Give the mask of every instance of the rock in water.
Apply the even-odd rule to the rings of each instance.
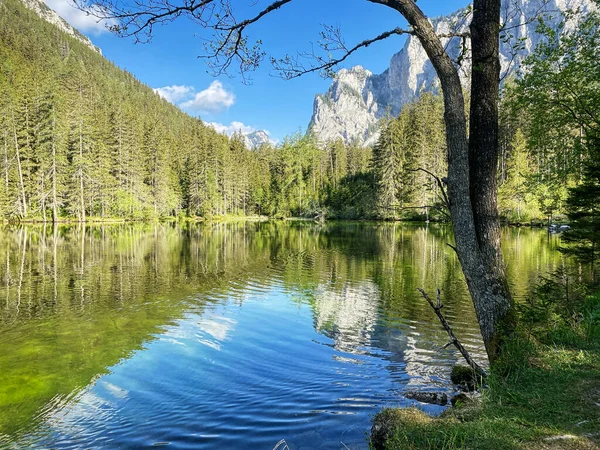
[[[471,367],[462,365],[453,366],[451,373],[451,380],[454,384],[463,389],[468,391],[472,391],[476,390],[479,383],[478,382],[477,374],[473,370]]]
[[[443,406],[448,403],[448,396],[444,393],[433,392],[413,391],[404,392],[404,396],[409,399],[413,399],[423,403],[442,405]]]

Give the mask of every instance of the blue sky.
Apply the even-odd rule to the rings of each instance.
[[[68,0],[45,0],[48,4],[101,48],[106,57],[120,67],[131,72],[140,80],[153,88],[164,88],[160,91],[185,111],[206,121],[215,123],[217,128],[225,132],[231,130],[231,125],[244,130],[259,129],[268,130],[273,140],[281,140],[287,135],[306,128],[311,117],[314,96],[327,90],[331,80],[324,80],[317,74],[309,74],[297,79],[286,81],[275,76],[268,60],[252,75],[253,83],[245,86],[239,76],[215,78],[208,74],[205,61],[198,58],[203,49],[201,37],[210,36],[195,24],[183,18],[156,28],[152,42],[145,44],[135,44],[133,38],[119,38],[105,31],[104,27],[71,7]],[[311,49],[311,42],[317,42],[323,24],[340,26],[348,45],[354,44],[406,23],[400,14],[389,8],[362,0],[297,0],[268,15],[247,30],[252,40],[261,39],[268,54],[278,57]],[[393,54],[401,49],[405,37],[395,36],[358,52],[347,60],[342,67],[360,65],[375,73],[380,73],[386,69]],[[431,17],[447,14],[467,5],[469,0],[419,0],[419,6]],[[232,0],[243,7],[248,16],[252,16],[269,4],[271,0]]]

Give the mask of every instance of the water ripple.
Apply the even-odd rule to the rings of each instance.
[[[0,259],[7,264],[0,304],[0,319],[5,326],[0,330],[3,400],[9,414],[0,412],[0,448],[142,448],[150,446],[187,449],[272,449],[281,438],[293,449],[306,448],[368,448],[365,437],[372,415],[384,405],[415,405],[403,395],[415,389],[453,393],[449,369],[461,359],[454,348],[443,348],[449,339],[416,289],[443,287],[444,312],[464,344],[483,364],[485,356],[474,314],[455,255],[446,252],[447,235],[441,230],[386,225],[316,226],[264,224],[231,226],[209,225],[183,229],[160,225],[160,232],[132,227],[110,233],[93,233],[75,229],[53,236],[17,233],[0,235]],[[536,266],[556,264],[548,249],[534,254]],[[529,277],[512,281],[519,297],[531,281]],[[428,413],[439,414],[444,407],[421,405]],[[514,269],[513,276],[527,272]]]

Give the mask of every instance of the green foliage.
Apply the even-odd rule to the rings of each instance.
[[[583,181],[580,185],[570,189],[567,204],[567,214],[572,223],[572,228],[564,233],[563,241],[569,244],[563,248],[564,252],[575,255],[581,261],[590,264],[592,271],[592,275],[595,280],[596,272],[595,263],[600,255],[600,138],[596,136],[589,136],[585,142],[589,158],[584,162]]]
[[[528,152],[525,138],[521,130],[517,130],[511,143],[510,154],[504,162],[504,181],[499,185],[498,196],[499,214],[510,222],[515,222],[519,223],[540,217],[540,211],[537,204],[535,194],[530,187],[530,181],[534,173],[531,157]]]
[[[255,196],[257,175],[262,168],[252,152],[241,145],[239,137],[230,140],[162,99],[130,74],[118,69],[98,54],[39,18],[16,0],[8,0],[0,4],[0,168],[3,182],[0,191],[0,216],[18,215],[27,219],[50,220],[54,214],[63,219],[74,217],[84,221],[86,217],[144,219],[177,215],[182,209],[193,215],[248,214],[255,212],[256,205],[250,203]]]
[[[500,203],[503,214],[512,221],[520,216],[520,200],[528,196],[536,198],[540,212],[551,218],[553,214],[565,212],[569,189],[580,184],[587,160],[594,158],[586,141],[599,129],[598,115],[594,113],[600,108],[600,33],[600,15],[592,10],[576,26],[572,26],[573,13],[567,13],[558,29],[553,29],[540,22],[538,30],[545,38],[523,64],[522,77],[514,83],[508,83],[503,103],[510,117],[504,117],[505,140],[517,139],[514,145],[505,145],[508,168],[501,161],[501,194]],[[517,170],[524,180],[505,181],[504,177],[509,176],[511,159],[513,170]],[[524,192],[518,186],[525,186]]]
[[[581,308],[588,291],[587,285],[581,281],[581,274],[573,273],[563,268],[561,268],[547,276],[542,277],[535,290],[534,295],[527,298],[525,302],[517,305],[520,315],[520,320],[526,328],[529,333],[536,333],[538,329],[546,331],[566,326],[574,327],[579,319],[578,312]],[[537,333],[536,338],[542,337]]]
[[[340,180],[337,189],[332,190],[325,203],[332,216],[339,219],[358,219],[372,216],[375,199],[374,186],[373,177],[371,173],[362,172],[354,175],[347,175]]]
[[[439,418],[429,418],[422,413],[409,410],[384,410],[375,417],[374,424],[384,420],[392,431],[385,447],[375,448],[400,449],[536,449],[547,443],[549,448],[590,449],[597,448],[597,431],[600,424],[600,411],[595,404],[600,397],[600,294],[585,297],[575,305],[568,303],[580,318],[574,322],[568,315],[562,316],[563,326],[557,327],[547,319],[550,315],[539,315],[538,300],[534,301],[536,311],[525,314],[520,330],[505,343],[501,358],[495,363],[491,375],[485,380],[489,387],[482,392],[481,401],[468,403],[449,409]],[[555,279],[538,291],[539,301],[553,308],[559,304],[558,311],[565,307],[561,293],[554,301],[549,299],[546,290],[553,292],[558,288]],[[570,435],[569,441],[561,441],[561,447],[551,447],[553,437]],[[523,314],[531,305],[525,305],[520,309]],[[536,331],[530,332],[533,323]]]
[[[42,20],[16,0],[8,0],[0,5],[0,175],[0,216],[42,220],[99,217],[141,220],[186,215],[208,218],[246,216],[256,214],[284,217],[321,215],[326,208],[339,209],[339,216],[363,217],[370,214],[369,199],[360,199],[360,204],[349,206],[346,201],[356,197],[355,187],[370,193],[368,170],[371,151],[353,146],[347,147],[340,141],[324,147],[318,146],[312,135],[296,133],[276,148],[268,144],[254,150],[247,149],[240,133],[229,138],[182,112],[128,74],[116,68],[99,55]]]
[[[373,171],[376,184],[377,217],[384,219],[400,219],[428,218],[429,210],[435,211],[440,208],[442,196],[437,183],[433,177],[420,169],[425,169],[441,178],[446,172],[446,152],[443,116],[443,103],[441,97],[430,94],[423,94],[417,101],[404,107],[398,118],[394,119],[388,118],[382,127],[381,135],[373,151]]]
[[[280,146],[265,145],[253,150],[245,148],[242,135],[227,138],[163,100],[129,74],[118,69],[96,53],[37,17],[17,0],[7,0],[0,5],[0,216],[42,220],[96,217],[102,218],[145,219],[187,215],[207,218],[251,215],[420,220],[446,220],[440,185],[432,174],[442,179],[447,170],[442,97],[426,93],[413,103],[404,106],[398,117],[384,119],[378,144],[371,150],[337,141],[319,144],[310,133],[289,135]],[[558,33],[542,27],[548,39],[526,63],[524,79],[510,85],[502,105],[502,119],[499,203],[500,216],[511,222],[521,222],[563,212],[569,187],[578,185],[589,152],[584,139],[597,124],[594,112],[600,105],[598,59],[597,15],[591,14],[579,29]],[[332,100],[322,95],[324,103]]]

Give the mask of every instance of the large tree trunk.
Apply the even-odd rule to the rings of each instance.
[[[448,152],[448,194],[457,252],[466,281],[473,300],[486,350],[491,363],[498,358],[501,343],[499,325],[501,313],[509,310],[511,302],[501,261],[495,197],[495,180],[491,181],[485,175],[476,178],[479,185],[488,182],[492,184],[477,194],[477,211],[473,207],[470,185],[470,156],[464,107],[464,96],[457,70],[428,19],[412,0],[380,0],[376,3],[383,3],[397,10],[407,19],[430,59],[440,80],[444,97],[446,132]],[[473,45],[484,55],[490,45],[478,40],[498,39],[499,26],[492,29],[488,22],[490,17],[499,22],[499,0],[478,1],[480,9],[476,14],[478,23],[482,23],[485,32],[475,35]],[[485,95],[484,101],[477,99],[477,104],[489,105],[498,101],[498,86],[488,92],[485,87],[493,82],[493,77],[489,77],[489,71],[498,69],[493,57],[478,60],[485,66],[489,65],[493,68],[483,67],[483,73],[488,76],[471,97]],[[486,120],[496,121],[494,141],[497,152],[497,109],[496,115],[482,121],[479,133],[486,133]],[[473,147],[473,151],[481,152],[484,160],[490,163],[495,156],[487,154],[485,147]],[[498,18],[493,8],[497,4]],[[497,59],[497,43],[495,51]]]
[[[493,304],[486,303],[476,307],[479,323],[486,323],[485,328],[490,330],[490,339],[492,348],[501,345],[502,334],[511,329],[510,316],[512,301],[506,279],[500,243],[500,229],[497,202],[497,173],[499,153],[499,133],[498,108],[500,73],[499,48],[500,14],[500,0],[474,0],[473,18],[470,26],[472,47],[472,64],[469,144],[470,190],[478,242],[487,270],[490,275],[489,281],[498,293]]]

